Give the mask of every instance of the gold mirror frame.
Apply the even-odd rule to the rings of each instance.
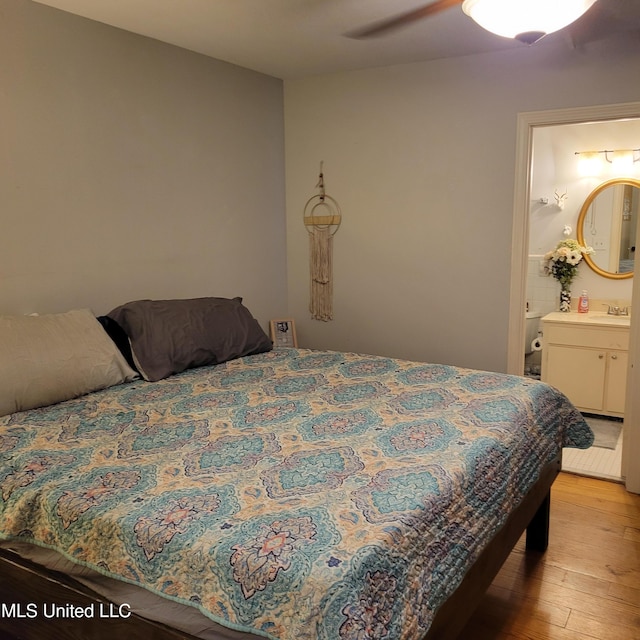
[[[586,246],[583,229],[585,220],[590,207],[597,196],[608,187],[615,185],[621,184],[633,186],[640,189],[640,180],[629,178],[615,178],[607,181],[601,184],[592,191],[586,199],[580,211],[577,222],[577,240],[582,246]],[[600,268],[592,259],[588,254],[583,256],[584,260],[591,269],[598,274],[604,277],[612,279],[627,279],[633,277],[635,270],[627,273],[613,273]]]

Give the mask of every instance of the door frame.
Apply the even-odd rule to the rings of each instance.
[[[640,118],[640,102],[518,113],[517,123],[512,239],[507,372],[522,376],[524,369],[524,355],[522,347],[525,337],[525,318],[529,223],[529,213],[531,198],[531,181],[533,162],[533,132],[536,127],[609,121],[630,118]],[[640,459],[640,394],[635,394],[630,390],[640,388],[640,326],[632,311],[631,318],[629,364],[627,379],[627,396],[624,422],[622,472],[627,489],[635,493],[640,493]],[[640,301],[640,277],[634,277],[632,298]],[[637,241],[640,239],[640,228],[639,224]]]

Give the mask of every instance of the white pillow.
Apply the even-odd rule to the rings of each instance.
[[[52,404],[134,379],[138,375],[128,364],[114,343],[91,312],[85,308],[65,313],[29,316],[0,316],[0,416],[20,411]]]

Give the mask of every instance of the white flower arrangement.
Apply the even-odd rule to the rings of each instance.
[[[584,256],[593,253],[593,249],[588,246],[583,246],[573,239],[567,239],[559,242],[555,249],[544,254],[544,265],[545,273],[552,276],[560,282],[561,286],[561,311],[568,311],[570,303],[570,286],[577,273],[578,266]],[[562,308],[564,304],[566,308]]]

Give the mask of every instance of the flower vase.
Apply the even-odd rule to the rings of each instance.
[[[562,287],[560,294],[560,306],[559,308],[561,312],[569,312],[571,309],[571,291],[567,288]]]

